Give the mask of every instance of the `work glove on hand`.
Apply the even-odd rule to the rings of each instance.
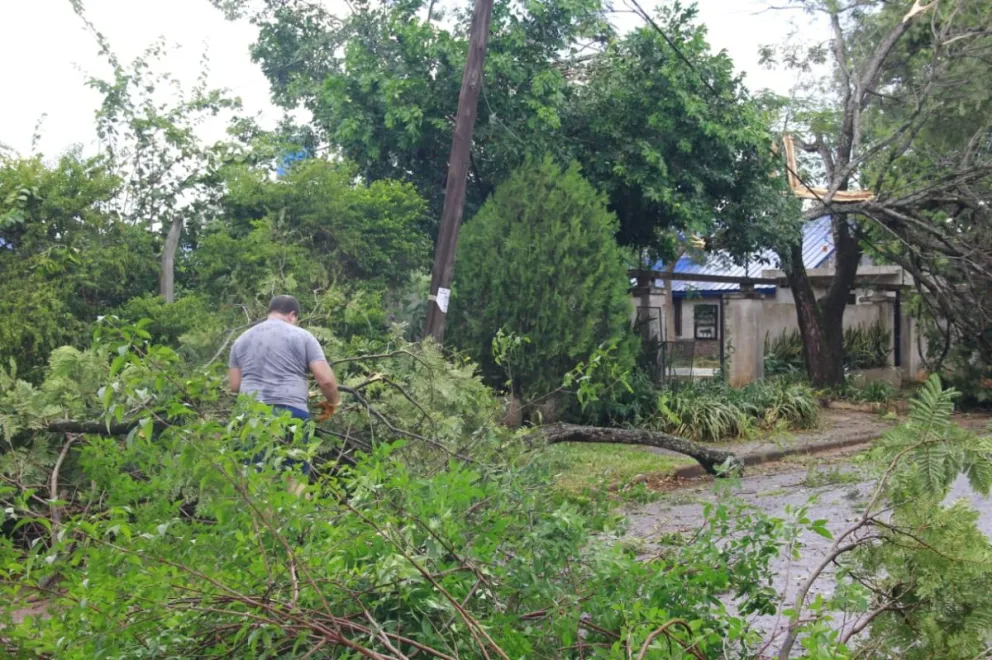
[[[338,405],[326,400],[319,402],[318,406],[319,412],[315,419],[319,423],[327,422],[336,412]]]

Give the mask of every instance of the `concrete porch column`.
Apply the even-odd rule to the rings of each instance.
[[[647,340],[662,341],[665,327],[664,310],[666,292],[663,288],[655,286],[653,282],[640,282],[631,290],[634,306],[632,324],[643,324],[641,330],[643,339]]]
[[[663,288],[656,286],[654,280],[639,279],[636,286],[632,289],[633,306],[631,323],[637,330],[645,343],[645,347],[652,346],[655,351],[653,358],[654,363],[651,376],[656,383],[660,383],[663,378],[664,357],[663,346],[665,322],[664,309],[666,292]]]
[[[923,357],[920,353],[920,348],[926,349],[926,339],[920,336],[920,329],[917,321],[907,308],[909,306],[903,305],[900,321],[902,325],[901,334],[901,358],[904,381],[920,382],[926,379],[927,375],[925,370]]]
[[[726,310],[726,328],[734,349],[729,358],[728,381],[732,388],[742,387],[763,378],[764,336],[763,309],[764,305],[763,296],[752,291],[744,291],[728,295]]]

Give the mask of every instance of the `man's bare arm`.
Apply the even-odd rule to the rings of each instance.
[[[316,360],[309,363],[309,368],[326,400],[336,407],[340,405],[340,396],[335,376],[333,370],[327,362],[323,360]]]
[[[240,368],[229,368],[229,378],[230,390],[235,394],[239,393],[242,379],[242,373]]]

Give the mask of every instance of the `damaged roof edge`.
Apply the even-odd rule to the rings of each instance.
[[[742,278],[762,276],[763,271],[779,269],[780,265],[776,254],[770,250],[765,250],[748,259],[744,264],[734,263],[725,252],[711,253],[703,264],[693,261],[691,257],[682,256],[676,264],[675,273],[717,275]],[[806,269],[821,268],[834,253],[834,244],[830,216],[823,216],[807,223],[803,229],[803,259]],[[731,292],[740,290],[740,285],[736,283],[703,283],[679,280],[673,280],[673,290],[675,294],[692,292],[697,294]],[[659,261],[653,268],[660,271],[665,269],[664,263]],[[773,291],[775,287],[756,287],[761,290]],[[656,285],[663,286],[662,281],[657,279]]]

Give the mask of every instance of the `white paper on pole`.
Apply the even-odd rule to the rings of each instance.
[[[442,313],[447,313],[451,290],[450,289],[444,288],[439,288],[436,297],[437,304]]]

